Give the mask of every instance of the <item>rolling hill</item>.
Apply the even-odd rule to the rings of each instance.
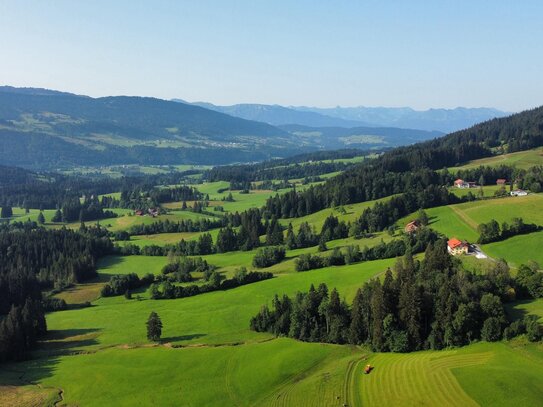
[[[380,148],[407,144],[436,137],[440,133],[396,128],[376,129],[356,127],[353,131],[341,126],[360,126],[359,122],[325,117],[317,113],[303,112],[277,107],[272,109],[281,111],[286,122],[305,116],[302,122],[328,127],[311,128],[280,128],[254,119],[269,121],[261,114],[246,114],[249,120],[199,106],[153,98],[120,96],[95,98],[52,90],[3,86],[0,90],[0,164],[42,169],[132,164],[147,165],[192,164],[225,164],[237,162],[253,162],[278,157],[285,157],[310,151],[343,147]],[[261,110],[267,112],[265,105]]]
[[[340,145],[352,148],[379,148],[384,146],[390,147],[413,144],[422,141],[430,140],[443,135],[441,132],[398,128],[392,127],[354,127],[350,128],[338,127],[311,127],[299,125],[282,125],[280,128],[305,141],[310,140],[317,142],[325,148],[333,149]]]

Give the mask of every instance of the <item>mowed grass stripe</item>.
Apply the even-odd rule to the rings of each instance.
[[[409,354],[378,354],[369,361],[375,368],[370,375],[365,375],[361,378],[362,382],[361,396],[363,405],[398,406],[444,405],[451,406],[478,406],[462,388],[451,371],[454,368],[483,364],[492,357],[492,351],[466,355],[457,355],[457,351],[442,351],[440,352],[417,352]]]

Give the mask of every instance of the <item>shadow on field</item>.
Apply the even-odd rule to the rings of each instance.
[[[526,309],[516,307],[519,306],[533,302],[533,300],[518,300],[513,302],[505,304],[506,315],[508,320],[512,322],[518,320],[520,320],[530,314]]]
[[[40,343],[38,352],[43,353],[59,355],[78,353],[82,352],[84,347],[95,345],[98,343],[96,338],[99,336],[100,329],[68,329],[64,330],[53,330],[49,331],[44,339]]]
[[[165,343],[169,342],[173,342],[186,341],[199,338],[206,336],[206,334],[202,334],[196,333],[197,334],[192,334],[177,336],[161,338],[161,342]]]

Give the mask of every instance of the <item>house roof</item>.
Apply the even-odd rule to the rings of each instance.
[[[448,246],[452,249],[453,249],[459,246],[464,245],[464,242],[463,242],[456,238],[452,238],[448,240]]]
[[[505,183],[506,181],[506,179],[498,178],[496,182],[499,183]]]
[[[461,179],[457,179],[456,181],[455,179],[455,183],[462,183],[465,181]]]

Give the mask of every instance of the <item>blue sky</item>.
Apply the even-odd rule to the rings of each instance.
[[[290,105],[335,106],[409,106],[419,109],[434,107],[486,106],[515,111],[543,104],[543,1],[346,1],[278,1],[86,1],[0,1],[0,84],[45,87],[95,96],[128,94],[227,104],[251,102]]]

